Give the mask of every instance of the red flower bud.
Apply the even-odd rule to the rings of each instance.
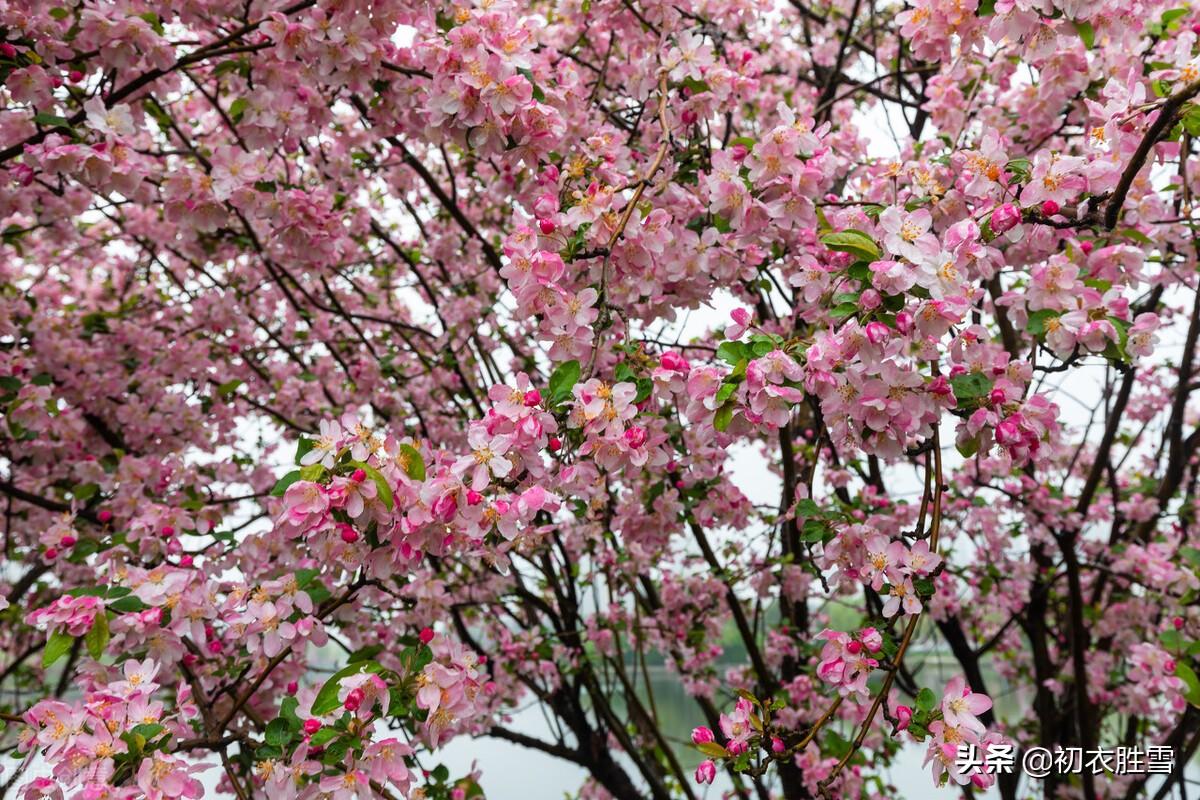
[[[293,680],[288,683],[286,687],[286,690],[289,695],[294,695],[298,690],[298,682]]]
[[[107,509],[103,509],[98,512],[97,516],[98,520],[102,523],[107,523],[112,520],[113,516],[112,512]]]
[[[546,219],[540,219],[538,222],[539,228],[544,235],[548,235],[554,232],[556,225],[552,220]]]
[[[367,475],[364,469],[358,468],[351,475],[351,480],[357,483],[360,483],[366,479]]]
[[[161,529],[161,535],[165,538],[169,538],[175,534],[175,530],[173,526],[169,525],[164,525]]]
[[[349,711],[353,712],[359,709],[365,699],[365,692],[360,688],[355,688],[349,692],[343,703],[345,709]]]
[[[715,741],[715,736],[712,730],[705,726],[699,726],[693,729],[691,736],[692,742],[697,745],[708,743]]]
[[[319,720],[310,718],[304,721],[303,726],[305,733],[311,736],[321,729],[322,725]]]
[[[57,557],[58,553],[57,549],[53,547],[50,547],[46,549],[44,554],[46,559],[53,560]]]
[[[1055,200],[1045,200],[1042,205],[1042,212],[1048,216],[1052,216],[1058,213],[1061,209],[1060,205]]]
[[[430,627],[424,627],[419,634],[419,638],[422,644],[428,645],[435,637],[435,633]]]

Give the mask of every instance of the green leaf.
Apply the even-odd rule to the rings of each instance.
[[[244,382],[240,379],[234,379],[221,384],[217,388],[218,396],[223,399],[229,399]]]
[[[156,723],[143,723],[133,727],[130,732],[136,736],[140,736],[145,740],[150,740],[162,733],[166,729],[163,725]]]
[[[1090,23],[1082,21],[1076,21],[1074,24],[1077,32],[1087,49],[1093,49],[1095,42],[1095,34],[1093,26]]]
[[[742,361],[748,359],[750,351],[747,345],[741,342],[735,341],[726,341],[719,345],[716,353],[717,357],[729,364],[736,366]]]
[[[306,454],[312,450],[316,441],[308,437],[301,436],[297,442],[297,448],[294,460],[295,465],[300,465],[301,461]]]
[[[873,261],[880,259],[881,252],[878,246],[868,234],[855,229],[849,229],[844,231],[828,233],[820,237],[821,242],[829,249],[850,253],[860,260]]]
[[[703,742],[695,745],[698,750],[705,755],[712,758],[728,758],[728,752],[725,747],[715,742]]]
[[[556,405],[571,397],[573,388],[581,376],[581,368],[577,359],[561,363],[550,375],[548,387],[550,405]]]
[[[92,626],[85,636],[85,642],[89,655],[96,660],[100,659],[110,638],[110,632],[106,614],[102,612],[96,615]]]
[[[311,712],[313,716],[320,716],[330,713],[339,707],[338,693],[340,688],[340,682],[345,678],[365,672],[380,673],[385,670],[379,663],[372,660],[367,660],[349,665],[333,675],[322,687],[313,702]]]
[[[426,468],[422,457],[419,451],[410,445],[402,443],[399,447],[401,453],[400,464],[406,473],[411,478],[418,481],[423,481],[426,476]]]
[[[915,701],[918,709],[925,712],[931,712],[937,707],[937,698],[935,693],[928,688],[922,688],[917,695]]]
[[[70,121],[64,117],[47,113],[36,113],[33,119],[35,123],[44,126],[71,129]]]
[[[1184,697],[1191,705],[1200,707],[1200,680],[1192,668],[1182,660],[1177,660],[1176,663],[1175,675],[1184,681],[1186,689],[1184,693]]]
[[[300,480],[300,470],[295,470],[288,473],[279,479],[271,491],[271,496],[278,497],[283,496],[288,488],[294,483]]]
[[[354,461],[350,461],[349,465],[356,468],[361,469],[372,479],[376,486],[378,491],[378,496],[389,511],[393,510],[394,504],[394,500],[392,490],[386,478],[374,467],[362,462]]]
[[[49,667],[68,652],[76,639],[70,635],[61,631],[56,631],[49,636],[43,655],[42,663],[44,668]]]
[[[715,429],[720,432],[724,432],[728,427],[732,420],[736,406],[732,403],[727,403],[718,409],[714,416],[713,425]]]
[[[129,595],[129,596],[122,597],[107,604],[107,608],[117,613],[135,613],[144,611],[149,607],[136,596]]]
[[[265,733],[265,741],[270,745],[278,747],[282,749],[287,747],[292,737],[292,730],[287,720],[282,718],[277,718],[268,724]]]
[[[1026,327],[1026,331],[1035,336],[1040,336],[1044,334],[1046,330],[1046,323],[1052,318],[1057,318],[1058,312],[1048,309],[1044,309],[1030,313]]]
[[[981,0],[978,6],[977,12],[977,16],[982,17],[986,17],[994,15],[995,11],[995,0]]]
[[[229,109],[229,116],[235,123],[240,122],[246,111],[249,105],[248,100],[242,96],[233,101]]]
[[[960,401],[977,399],[985,396],[991,391],[993,384],[992,380],[981,374],[972,372],[956,376],[950,379],[950,383],[954,392],[956,399]]]

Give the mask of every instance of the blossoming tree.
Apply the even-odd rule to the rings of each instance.
[[[450,774],[436,750],[453,736],[494,736],[582,767],[582,798],[697,798],[716,779],[736,798],[895,797],[884,772],[904,748],[922,748],[933,781],[1010,797],[1166,797],[1200,740],[1200,529],[1196,517],[1200,310],[1194,193],[1200,190],[1200,13],[1183,0],[612,0],[413,2],[406,0],[11,0],[0,5],[0,238],[0,495],[4,501],[0,677],[5,790],[26,798],[250,798],[483,797],[488,774]],[[1167,746],[1178,755],[1169,775],[1050,775],[1040,782],[956,763],[959,745]],[[676,731],[657,712],[647,662],[664,663],[708,724]],[[535,702],[553,723],[544,737],[512,726],[512,710]],[[769,473],[781,489],[767,504],[744,493]],[[716,307],[730,318],[697,326],[690,312]],[[1020,700],[1002,715],[989,697],[1002,689]],[[931,656],[955,665],[936,678]]]

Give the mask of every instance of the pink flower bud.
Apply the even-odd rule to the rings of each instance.
[[[873,627],[869,627],[862,629],[859,633],[858,638],[868,650],[873,653],[877,652],[883,647],[883,642],[881,634]]]
[[[623,437],[624,441],[630,448],[635,449],[642,447],[646,443],[648,436],[647,432],[644,427],[636,426],[632,426],[624,432]]]
[[[913,329],[913,317],[908,311],[901,311],[896,314],[896,327],[899,332],[906,335],[910,333]]]
[[[989,394],[990,405],[999,406],[1006,402],[1006,394],[1002,389],[994,388]]]
[[[1060,205],[1055,200],[1045,200],[1042,205],[1042,212],[1047,216],[1052,216],[1058,213],[1061,209]]]
[[[1173,620],[1173,625],[1176,630],[1182,630],[1185,624],[1185,620],[1180,616],[1176,616]]]
[[[53,547],[48,547],[45,551],[44,555],[47,560],[53,560],[57,557],[58,553],[57,549]]]
[[[993,213],[990,222],[991,229],[996,233],[1003,233],[1013,228],[1021,222],[1021,212],[1013,203],[1005,203],[997,208]]]
[[[742,162],[748,154],[748,151],[745,145],[739,143],[730,148],[730,154],[736,162]]]
[[[1174,674],[1176,669],[1176,663],[1174,659],[1169,659],[1164,662],[1163,667],[1163,672],[1169,675]]]
[[[84,72],[77,70],[73,70],[68,73],[68,80],[73,83],[77,83],[84,78]]]
[[[347,544],[352,544],[359,540],[359,535],[350,525],[339,525],[340,538]]]
[[[784,752],[786,748],[784,741],[779,736],[771,736],[771,751],[777,754]]]
[[[424,627],[419,634],[419,638],[422,644],[428,645],[435,637],[435,633],[430,627]]]
[[[696,768],[694,777],[698,784],[710,784],[715,781],[716,773],[716,764],[710,759],[706,759]]]
[[[359,483],[363,482],[367,478],[367,474],[364,469],[358,468],[352,473],[350,477],[353,482]]]
[[[537,389],[533,389],[525,393],[523,402],[526,407],[535,407],[541,404],[542,400],[542,397]]]
[[[223,642],[219,639],[213,639],[207,642],[207,648],[211,653],[216,654],[220,653],[223,649]]]
[[[878,321],[872,321],[866,325],[865,332],[867,339],[873,344],[881,344],[887,341],[890,336],[890,330],[886,324]]]
[[[709,728],[705,726],[699,726],[694,728],[691,734],[692,743],[698,745],[715,741],[715,737],[713,731]]]
[[[322,723],[316,719],[311,718],[304,721],[303,728],[305,733],[311,736],[320,730],[322,726]]]
[[[98,512],[97,516],[98,520],[102,523],[107,523],[112,520],[113,516],[112,512],[107,509],[103,509]]]
[[[9,43],[5,42],[0,44],[0,56],[7,58],[13,58],[16,56],[17,52],[14,46]]]
[[[690,126],[695,124],[698,119],[697,113],[692,109],[685,109],[681,114],[681,120],[684,125]]]
[[[687,372],[690,368],[689,362],[679,353],[675,351],[666,351],[661,355],[660,365],[664,369],[676,372]]]
[[[365,699],[365,692],[360,688],[355,688],[349,692],[343,703],[344,707],[347,711],[353,712],[359,709]]]
[[[540,219],[538,222],[539,228],[542,234],[547,235],[551,234],[555,231],[556,227],[555,223],[549,219]]]
[[[561,440],[557,437],[551,437],[548,443],[549,449],[553,452],[557,452],[561,448],[562,444]]]
[[[483,498],[482,494],[472,489],[468,489],[466,495],[468,506],[475,506],[481,503]]]
[[[77,540],[74,536],[67,535],[62,537],[60,541],[61,545],[66,548],[70,548],[75,545]]]
[[[193,566],[194,562],[193,556],[189,554],[186,554],[180,557],[180,566],[185,568],[189,568]]]
[[[859,641],[853,640],[846,644],[846,650],[853,655],[859,654],[863,648],[862,644]]]
[[[172,537],[175,533],[175,528],[171,525],[164,525],[161,529],[161,535],[165,538]]]
[[[1094,246],[1093,242],[1089,241],[1083,241],[1079,243],[1079,245],[1081,250],[1085,255],[1089,255],[1093,250]]]
[[[895,710],[895,714],[898,722],[897,727],[898,732],[905,730],[909,727],[914,713],[910,707],[903,705],[898,705]]]

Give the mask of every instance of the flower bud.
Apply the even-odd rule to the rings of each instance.
[[[1173,625],[1176,630],[1182,630],[1185,625],[1185,621],[1183,617],[1177,616],[1173,620]]]
[[[361,483],[366,479],[367,475],[364,469],[358,468],[350,476],[352,481],[356,483]]]
[[[542,397],[537,389],[532,389],[524,394],[523,402],[526,407],[535,407],[541,404],[542,400]]]
[[[428,645],[435,637],[435,633],[430,627],[424,627],[419,634],[419,638],[422,644]]]
[[[866,325],[865,332],[867,339],[873,344],[881,344],[887,341],[890,336],[890,330],[885,323],[877,321],[872,321]]]
[[[359,535],[351,526],[343,524],[339,528],[340,537],[342,541],[348,544],[352,544],[359,540]]]
[[[698,726],[692,730],[691,736],[692,742],[697,745],[714,742],[715,738],[713,731],[709,728],[705,726]]]
[[[365,699],[365,692],[360,688],[355,688],[349,692],[343,703],[344,707],[347,711],[353,712],[359,709]]]
[[[538,222],[539,228],[542,234],[548,235],[554,232],[556,228],[555,223],[549,219],[540,219]]]
[[[695,124],[698,119],[697,113],[692,109],[685,109],[681,114],[681,120],[684,125],[690,126]]]
[[[298,682],[294,680],[289,682],[286,686],[286,690],[289,695],[295,695],[298,690]]]
[[[695,780],[701,784],[710,784],[715,781],[716,773],[716,765],[711,759],[707,759],[699,764],[695,772]]]
[[[787,748],[784,742],[779,736],[771,736],[771,749],[773,753],[780,754]]]
[[[846,649],[850,654],[855,655],[861,653],[863,646],[859,641],[853,640],[846,644]]]
[[[1021,222],[1021,212],[1013,203],[1005,203],[997,208],[993,213],[990,222],[990,226],[993,232],[998,233],[1003,233],[1013,228]]]
[[[900,705],[895,708],[895,713],[898,723],[896,727],[898,731],[906,730],[909,726],[912,720],[913,712],[910,707],[904,705]]]
[[[111,511],[107,509],[101,509],[97,514],[97,519],[102,523],[107,523],[111,521],[113,517],[113,515]]]
[[[180,557],[180,566],[185,568],[189,568],[193,566],[194,562],[193,556],[189,554],[186,554]]]
[[[1094,248],[1093,242],[1089,241],[1083,241],[1079,243],[1080,250],[1086,255],[1090,255]]]
[[[549,448],[552,452],[557,452],[561,448],[562,444],[561,440],[557,437],[551,437],[548,442]]]
[[[61,538],[60,543],[64,548],[69,548],[73,547],[76,543],[76,538],[72,536],[68,535]]]
[[[896,314],[896,328],[901,333],[906,335],[912,331],[914,322],[913,318],[910,312],[906,311],[901,311]]]
[[[1042,205],[1042,212],[1047,216],[1052,216],[1059,213],[1061,209],[1060,205],[1055,200],[1045,200]]]
[[[161,529],[161,535],[165,538],[171,537],[175,534],[175,530],[173,526],[169,525],[164,525]]]
[[[58,556],[58,551],[55,547],[50,547],[45,550],[44,557],[49,560],[53,560]]]
[[[466,495],[467,502],[469,506],[475,506],[481,503],[483,499],[482,494],[472,489],[468,489]]]
[[[305,733],[311,736],[321,729],[322,725],[320,721],[316,719],[311,718],[304,721],[303,728]]]

